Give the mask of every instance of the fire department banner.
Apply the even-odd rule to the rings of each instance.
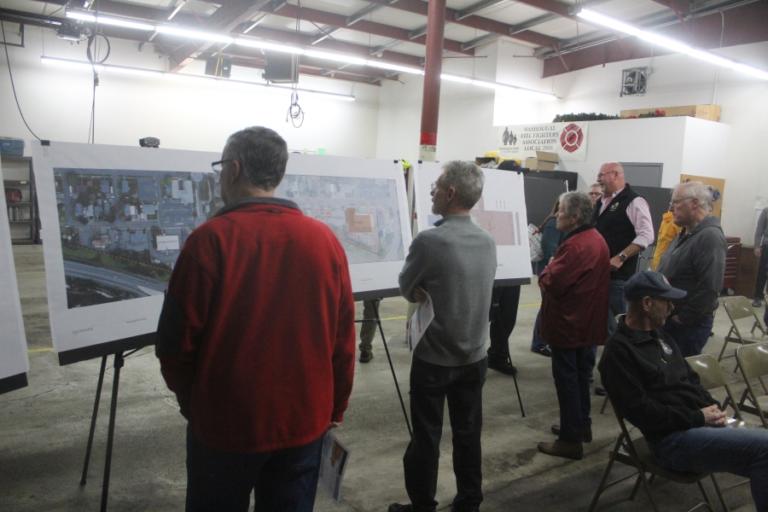
[[[587,139],[589,122],[565,122],[563,123],[555,123],[524,125],[511,125],[498,127],[498,141],[499,155],[505,158],[535,156],[535,151],[545,151],[557,153],[561,160],[584,161],[587,155]]]

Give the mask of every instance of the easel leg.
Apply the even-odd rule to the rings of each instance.
[[[111,465],[117,404],[119,384],[120,371],[124,364],[123,352],[117,352],[114,357],[114,371],[112,392],[109,421],[105,465],[102,489],[101,503],[100,512],[106,512],[107,508]]]
[[[393,379],[402,410],[409,435],[412,439],[413,435],[411,426],[404,402],[391,358],[379,313],[379,304],[375,303],[374,308],[375,316],[375,320],[378,326]]]
[[[512,375],[513,379],[517,396],[521,412],[521,415],[523,418],[527,416],[526,415],[524,410],[523,403],[521,397],[517,380],[516,375]]]
[[[80,484],[82,486],[86,485],[89,466],[90,457],[92,449],[94,434],[101,394],[107,359],[106,355],[102,357],[93,409],[85,458]]]

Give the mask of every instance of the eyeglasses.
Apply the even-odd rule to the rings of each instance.
[[[600,172],[596,175],[598,179],[611,173],[615,173],[618,171],[612,170],[610,171]]]
[[[235,161],[234,159],[224,159],[217,161],[211,162],[211,167],[213,171],[216,175],[220,175],[223,169],[224,164],[229,163]]]
[[[588,195],[591,196],[600,196],[602,195],[601,192],[589,192]]]
[[[691,199],[693,198],[691,197],[684,197],[682,198],[674,198],[672,199],[670,204],[673,205],[679,204],[680,203],[686,200]]]

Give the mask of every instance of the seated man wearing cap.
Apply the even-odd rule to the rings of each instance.
[[[671,286],[661,273],[645,271],[634,275],[626,283],[624,291],[629,311],[621,318],[617,330],[608,342],[599,366],[603,384],[617,412],[641,430],[660,465],[671,470],[686,472],[730,472],[750,478],[752,495],[758,511],[768,511],[768,430],[761,429],[726,427],[726,415],[708,392],[702,388],[697,374],[689,367],[672,338],[660,330],[672,310],[672,301],[684,297],[686,292]]]

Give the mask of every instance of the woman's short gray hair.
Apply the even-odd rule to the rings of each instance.
[[[453,186],[456,192],[457,203],[464,208],[470,209],[475,205],[480,198],[482,194],[484,182],[484,175],[481,169],[474,163],[467,161],[460,161],[457,160],[448,162],[443,166],[442,185],[447,186]]]
[[[712,189],[708,186],[698,181],[691,181],[682,183],[677,186],[677,191],[680,199],[696,199],[702,209],[707,212],[711,212],[713,207]]]
[[[249,181],[252,185],[264,190],[271,190],[277,187],[283,178],[286,168],[288,158],[287,145],[284,139],[275,131],[265,127],[254,126],[238,131],[228,137],[223,154],[223,158],[239,161]]]
[[[567,215],[576,217],[577,221],[577,226],[580,226],[591,223],[594,208],[588,195],[582,192],[571,191],[561,194],[559,198],[559,209]]]

